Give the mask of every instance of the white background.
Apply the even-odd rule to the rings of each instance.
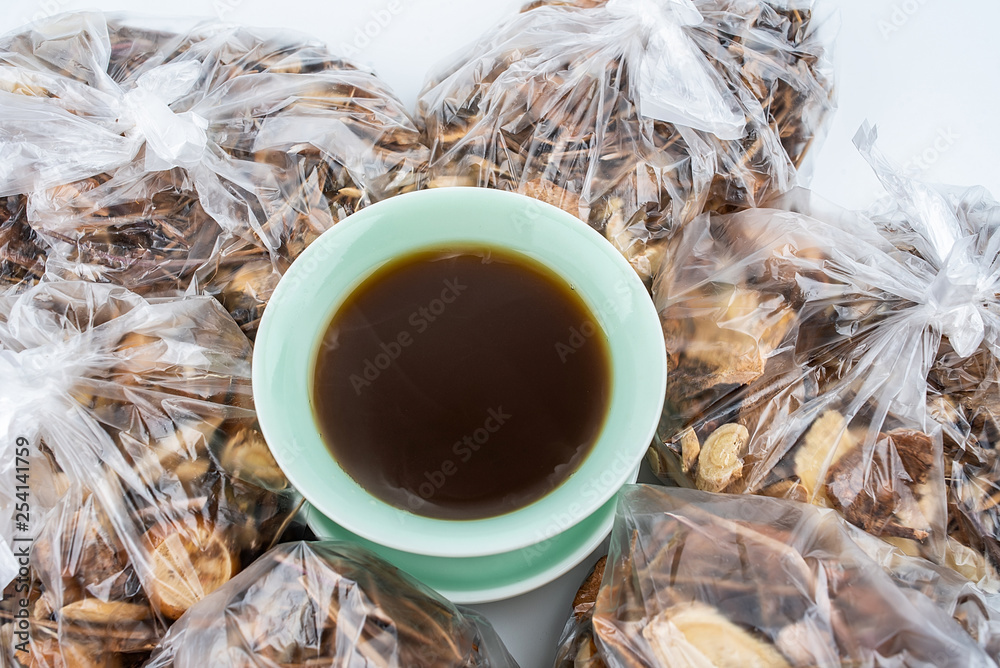
[[[817,0],[835,8],[840,27],[835,56],[839,106],[822,149],[812,155],[814,191],[848,208],[864,208],[880,195],[880,187],[850,141],[865,118],[879,126],[882,150],[898,163],[929,180],[960,185],[983,185],[1000,197],[1000,135],[996,123],[1000,106],[1000,51],[997,47],[1000,6],[995,0]],[[326,41],[335,51],[347,47],[357,60],[373,67],[411,109],[427,72],[448,61],[451,53],[486,33],[521,6],[522,0],[202,0],[178,0],[148,5],[126,0],[0,0],[0,31],[5,32],[33,19],[69,10],[90,9],[170,12],[174,16],[213,17],[255,26],[295,29]],[[574,592],[596,556],[556,582],[517,599],[477,607],[490,618],[523,668],[550,666],[559,633],[567,617]]]

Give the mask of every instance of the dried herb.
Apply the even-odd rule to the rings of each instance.
[[[562,208],[604,233],[647,281],[659,263],[668,233],[705,211],[723,212],[760,204],[768,195],[788,188],[831,103],[832,85],[825,67],[825,46],[809,10],[788,10],[768,2],[741,3],[738,9],[728,0],[695,2],[704,19],[701,24],[682,28],[696,51],[724,82],[726,96],[745,116],[746,128],[741,139],[722,140],[712,133],[641,116],[638,79],[646,47],[643,23],[608,10],[602,2],[537,2],[476,44],[457,64],[428,81],[417,105],[430,151],[429,186],[474,185],[518,191]]]
[[[991,666],[996,658],[996,642],[989,628],[999,611],[995,597],[932,563],[903,555],[886,544],[852,528],[834,514],[782,500],[633,485],[623,492],[606,565],[600,563],[574,600],[574,615],[566,625],[555,665],[559,668],[637,668],[647,666],[756,666],[762,668],[825,666],[911,665],[927,661],[939,666]],[[602,583],[596,593],[591,584],[596,578]]]
[[[300,668],[338,663],[380,666],[483,668],[515,665],[488,623],[473,613],[457,608],[382,560],[351,544],[328,542],[298,542],[277,547],[231,581],[230,586],[195,605],[183,619],[170,630],[148,664],[149,668],[199,666],[239,666],[250,655],[271,665]]]
[[[893,197],[867,214],[850,214],[819,205],[800,194],[778,202],[791,210],[755,210],[695,221],[671,240],[670,255],[654,286],[667,346],[670,382],[657,445],[649,456],[657,473],[687,486],[697,486],[706,439],[725,425],[742,425],[750,435],[746,444],[724,460],[724,480],[701,488],[796,499],[836,509],[852,524],[980,582],[997,585],[1000,562],[997,505],[1000,495],[996,447],[1000,434],[1000,366],[997,362],[997,204],[981,189],[958,191],[929,186],[901,175],[874,149],[875,132],[864,127],[855,141]]]
[[[4,305],[3,339],[17,343],[9,359],[16,373],[8,380],[15,389],[25,376],[47,388],[44,398],[17,409],[17,390],[5,387],[4,402],[31,417],[24,435],[43,456],[32,458],[32,482],[50,480],[54,488],[48,501],[38,492],[39,533],[30,556],[30,576],[34,592],[29,609],[31,642],[16,656],[24,665],[75,665],[77,654],[91,656],[102,665],[133,665],[142,662],[174,621],[273,545],[297,509],[288,483],[267,449],[253,413],[249,373],[250,343],[217,302],[207,297],[151,303],[119,287],[86,282],[47,280]],[[17,610],[0,610],[10,621]],[[15,649],[4,643],[4,654]],[[45,359],[47,367],[31,361]]]
[[[321,233],[362,206],[415,188],[428,151],[419,142],[419,132],[400,102],[374,75],[330,54],[323,46],[245,29],[200,26],[185,34],[151,31],[89,13],[69,16],[60,27],[60,43],[16,33],[0,46],[0,62],[11,66],[12,90],[48,110],[64,108],[94,123],[93,134],[106,130],[105,117],[115,119],[114,97],[132,95],[145,78],[170,67],[197,65],[191,90],[168,104],[176,120],[193,114],[204,122],[205,146],[199,159],[166,169],[156,160],[165,161],[148,139],[135,156],[126,151],[105,170],[55,184],[46,181],[25,195],[32,199],[31,228],[13,229],[27,241],[37,234],[49,249],[49,271],[61,276],[115,283],[145,295],[208,294],[219,297],[251,338],[280,274]],[[7,242],[7,223],[0,219],[3,237],[0,273],[4,281],[36,280],[41,266],[26,266],[26,259],[38,258]],[[23,279],[8,267],[8,261],[33,271]],[[113,145],[92,147],[95,156],[114,153]],[[87,144],[88,136],[82,129],[80,137],[66,136],[63,141]],[[47,155],[47,146],[27,146],[25,152]],[[103,31],[110,37],[110,49],[96,36]],[[0,178],[0,193],[15,187]],[[52,48],[61,52],[58,60],[45,56]],[[20,175],[11,169],[11,184]]]

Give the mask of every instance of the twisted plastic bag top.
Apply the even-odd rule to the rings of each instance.
[[[892,554],[892,548],[853,529],[831,511],[785,500],[646,486],[628,486],[621,495],[608,558],[598,590],[581,589],[577,618],[567,625],[556,664],[560,668],[623,668],[635,666],[699,666],[748,665],[775,668],[852,665],[863,668],[917,666],[997,666],[998,598],[925,561]]]
[[[0,611],[0,646],[6,659],[37,666],[77,665],[82,655],[102,666],[133,662],[147,655],[174,619],[269,548],[292,517],[294,499],[257,426],[250,391],[250,343],[230,316],[211,297],[150,301],[115,285],[48,280],[0,302],[0,435],[2,538],[19,558],[23,547],[30,546],[29,566],[6,591]],[[14,495],[21,475],[31,488],[27,500]],[[31,509],[20,517],[19,502]]]
[[[470,46],[452,66],[429,79],[417,103],[430,152],[429,185],[474,185],[509,189],[542,199],[581,218],[606,235],[647,280],[658,263],[669,231],[707,210],[725,211],[755,205],[795,184],[795,171],[831,107],[832,84],[826,61],[828,45],[822,30],[827,24],[808,7],[796,9],[758,0],[614,0],[610,2],[542,3],[531,6]]]
[[[51,272],[120,284],[145,294],[187,291],[217,295],[251,335],[280,273],[318,235],[361,206],[417,187],[418,173],[427,158],[416,128],[399,101],[376,77],[303,38],[208,23],[183,32],[151,30],[125,18],[92,13],[58,15],[0,39],[0,197],[24,197],[26,233],[8,221],[5,235],[22,239],[38,234]],[[25,265],[23,247],[0,243],[0,261]]]
[[[681,28],[701,24],[703,18],[691,0],[609,0],[606,6],[611,15],[634,21],[640,26],[645,47],[639,62],[638,87],[639,113],[645,117],[707,131],[724,140],[738,140],[744,133],[745,123],[742,111],[727,89],[725,81],[713,70],[697,47]]]
[[[888,199],[869,213],[874,221],[887,230],[889,238],[911,245],[914,254],[926,262],[927,275],[934,276],[927,288],[926,306],[930,323],[947,338],[955,352],[962,357],[970,357],[982,343],[996,356],[1000,355],[1000,237],[996,233],[998,221],[987,222],[971,217],[938,189],[920,181],[902,176],[875,146],[877,131],[866,125],[856,134],[855,143],[871,165],[888,194]],[[993,203],[992,207],[994,217],[1000,215],[1000,208]]]
[[[758,210],[700,219],[682,231],[654,287],[670,359],[671,379],[654,460],[660,474],[709,491],[745,492],[792,498],[835,508],[861,529],[896,542],[902,550],[949,564],[973,580],[995,588],[999,551],[989,547],[995,540],[992,505],[981,503],[974,489],[995,493],[997,425],[996,315],[1000,283],[995,215],[966,215],[956,201],[891,169],[872,147],[873,132],[864,131],[858,142],[895,199],[866,217],[835,210],[797,192],[780,203],[798,211]],[[949,379],[964,378],[965,385],[952,393]]]
[[[384,666],[388,668],[513,668],[517,666],[488,622],[474,612],[457,607],[381,559],[352,544],[336,542],[296,542],[276,547],[235,578],[191,608],[169,631],[145,668],[229,667],[256,666]]]

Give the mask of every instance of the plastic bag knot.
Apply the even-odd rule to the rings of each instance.
[[[662,20],[670,20],[680,25],[698,25],[704,19],[691,0],[609,0],[606,6],[610,13],[621,16],[636,16],[646,24],[651,26]]]
[[[909,241],[925,261],[930,273],[920,275],[918,279],[927,281],[925,291],[915,299],[925,306],[918,314],[926,320],[926,324],[948,338],[955,353],[964,358],[972,355],[987,338],[994,344],[1000,339],[1000,325],[995,316],[990,317],[988,304],[996,304],[998,291],[997,274],[993,265],[995,252],[985,251],[979,243],[991,230],[977,228],[962,219],[944,195],[933,187],[905,176],[876,148],[878,129],[865,121],[854,136],[854,143],[881,181],[901,219],[892,224],[909,234]]]
[[[613,18],[637,22],[636,31],[644,43],[639,59],[638,86],[639,113],[643,116],[712,133],[724,140],[734,140],[744,136],[746,115],[719,74],[712,69],[701,51],[686,33],[683,27],[701,24],[703,17],[691,0],[609,0],[605,8]]]
[[[948,337],[951,347],[962,358],[970,356],[979,348],[986,336],[987,325],[981,312],[989,298],[995,299],[991,292],[982,290],[980,277],[973,266],[963,262],[954,267],[946,265],[933,279],[927,288],[926,315],[929,325],[939,330],[941,334]]]
[[[146,143],[146,168],[150,171],[159,171],[177,167],[192,168],[201,162],[208,140],[206,130],[208,123],[206,119],[192,112],[175,113],[169,106],[192,90],[200,77],[201,69],[197,61],[172,62],[154,68],[139,77],[134,88],[125,94],[122,101],[122,110],[127,124],[132,126],[127,134]]]

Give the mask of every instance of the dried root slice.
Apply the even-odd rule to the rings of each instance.
[[[837,646],[836,641],[830,631],[806,618],[782,628],[775,639],[775,644],[782,654],[792,660],[796,666],[822,665],[843,665]]]
[[[142,374],[162,367],[164,354],[166,346],[162,339],[135,332],[129,332],[119,341],[114,354],[123,360],[116,365],[113,373]]]
[[[105,601],[98,599],[88,598],[69,604],[60,609],[58,616],[64,622],[102,626],[145,621],[151,619],[151,611],[148,606],[120,601]]]
[[[922,432],[910,429],[895,429],[879,436],[879,440],[888,439],[902,462],[904,468],[911,479],[912,484],[921,485],[928,481],[936,459],[936,455],[933,442],[930,436]]]
[[[646,460],[654,474],[659,478],[664,479],[671,476],[675,473],[679,474],[679,466],[675,464],[676,459],[671,451],[666,452],[656,447],[650,447],[646,453]]]
[[[674,668],[791,668],[790,664],[772,644],[759,639],[726,618],[714,607],[696,601],[671,607],[652,618],[647,626],[643,628],[642,635],[651,648],[658,665]]]
[[[729,300],[724,313],[717,321],[720,327],[742,332],[757,342],[761,357],[768,358],[781,343],[795,322],[796,313],[781,295],[764,293],[752,288],[734,286],[728,296]]]
[[[587,614],[593,607],[596,601],[604,574],[607,562],[606,554],[597,561],[592,571],[582,584],[575,596],[573,602],[574,615],[579,618]]]
[[[600,655],[592,634],[588,633],[580,639],[573,661],[574,667],[585,668],[605,668],[607,664],[603,660]]]
[[[815,502],[817,492],[827,469],[839,460],[854,444],[853,438],[848,430],[845,418],[836,410],[827,410],[815,421],[805,435],[803,445],[796,450],[794,457],[794,470],[806,492],[807,498],[810,502]]]
[[[90,498],[75,512],[70,512],[67,506],[58,506],[56,520],[44,526],[32,548],[32,560],[39,577],[48,584],[47,592],[59,593],[57,606],[85,597],[87,592],[101,592],[104,597],[122,597],[131,571],[124,548],[103,513]]]
[[[958,424],[962,418],[961,412],[956,402],[950,397],[946,395],[934,395],[927,398],[927,411],[928,415],[941,424]]]
[[[153,580],[148,586],[150,601],[168,619],[177,619],[191,606],[231,579],[238,570],[237,558],[227,545],[226,538],[206,520],[177,527],[166,524],[155,526],[146,535],[151,548],[150,560]]]
[[[105,519],[92,503],[86,503],[82,509],[69,516],[63,525],[58,527],[59,531],[47,531],[37,539],[33,552],[35,566],[55,573],[57,565],[63,578],[81,577],[85,584],[100,583],[115,576],[125,568],[127,558],[121,545]]]
[[[742,474],[743,461],[741,455],[749,440],[749,432],[745,426],[735,423],[727,423],[716,429],[706,440],[699,454],[696,484],[698,489],[711,492],[720,492],[732,482],[740,478]]]
[[[62,640],[95,647],[87,653],[91,656],[103,652],[147,652],[155,646],[161,634],[157,630],[152,611],[148,605],[121,601],[106,601],[99,599],[84,599],[65,606],[56,613]]]
[[[15,656],[19,663],[30,668],[119,668],[123,665],[119,656],[112,653],[103,652],[98,647],[65,639],[57,640],[53,637],[31,639],[29,652],[16,651]]]
[[[763,373],[767,361],[757,341],[742,331],[724,329],[713,320],[698,318],[689,321],[667,320],[662,322],[665,338],[670,343],[672,339],[680,342],[673,345],[673,349],[682,349],[682,366],[698,370],[698,375],[703,376],[694,386],[704,385],[703,389],[723,385],[739,385],[748,384],[758,379]]]
[[[569,191],[556,183],[542,178],[535,178],[524,183],[521,189],[522,193],[532,198],[540,200],[557,207],[575,216],[580,216],[580,195]]]
[[[930,528],[910,485],[917,487],[928,479],[931,470],[933,453],[930,438],[923,434],[906,430],[896,430],[890,434],[880,434],[872,452],[867,454],[860,445],[854,446],[828,469],[824,491],[832,506],[850,522],[875,535],[921,541],[928,537]]]
[[[61,471],[57,471],[42,458],[38,458],[37,463],[31,462],[32,491],[36,503],[43,508],[51,508],[57,505],[60,499],[67,495],[71,487],[71,483],[67,474]]]
[[[613,212],[608,220],[603,234],[629,262],[646,285],[650,286],[653,275],[660,266],[666,253],[667,247],[666,238],[653,238],[645,228],[644,222],[641,218],[635,223],[635,217],[630,221],[626,220],[623,212],[626,207],[620,198],[613,198],[607,203]]]
[[[948,537],[945,549],[945,564],[965,577],[972,582],[979,583],[987,589],[995,590],[1000,587],[1000,578],[987,560],[984,555],[963,544],[954,538]]]
[[[688,428],[680,436],[679,440],[681,448],[682,460],[682,469],[684,473],[690,473],[695,467],[702,449],[699,438],[692,428]]]
[[[172,473],[180,483],[187,485],[193,485],[209,473],[211,469],[211,464],[210,460],[203,458],[197,459],[184,459],[180,461],[173,467]]]
[[[157,457],[163,469],[172,470],[183,460],[208,459],[208,447],[221,423],[221,418],[207,416],[199,419],[189,421],[179,420],[175,422],[174,430],[165,436],[146,443],[135,441],[139,450],[149,450]],[[126,432],[122,432],[123,442],[132,437]]]
[[[441,175],[433,177],[427,181],[427,188],[456,187],[474,187],[478,185],[478,180],[475,175],[469,174],[457,174],[453,175]]]
[[[804,485],[792,479],[785,479],[766,486],[757,493],[760,495],[775,498],[782,498],[807,503],[809,502],[809,496],[808,491]]]
[[[288,488],[287,479],[273,457],[265,440],[258,430],[250,428],[243,428],[227,440],[220,457],[220,463],[227,471],[237,478],[261,485],[270,490],[279,491]]]
[[[269,258],[264,257],[243,263],[233,273],[221,272],[212,281],[225,286],[218,296],[224,306],[241,326],[244,331],[255,330],[279,278]]]

